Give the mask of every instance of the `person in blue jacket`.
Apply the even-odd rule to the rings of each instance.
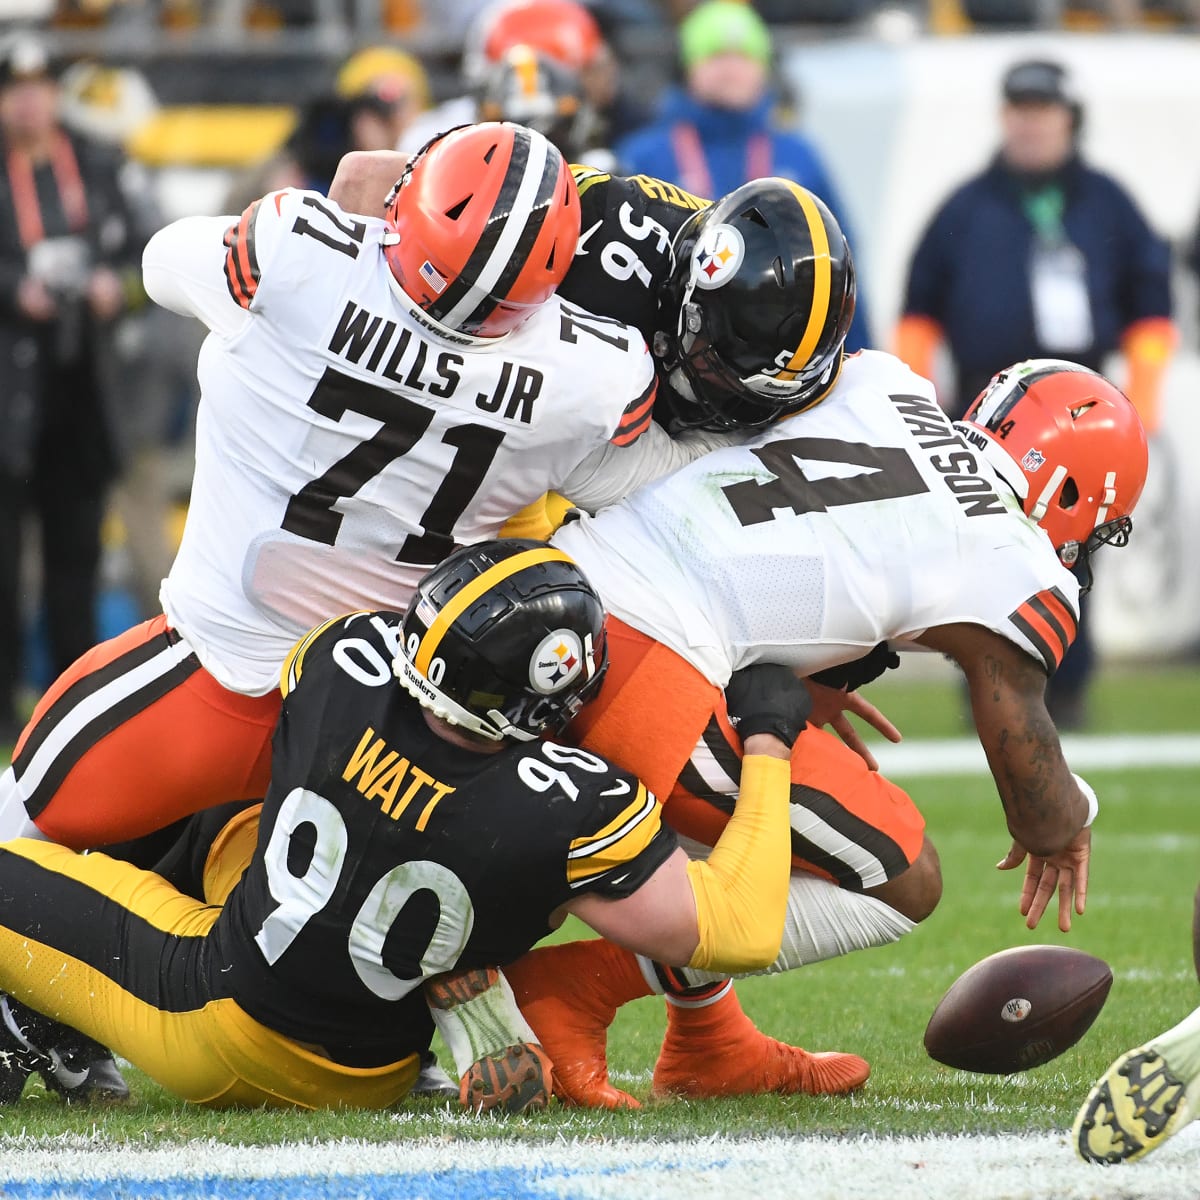
[[[752,179],[775,175],[790,179],[818,195],[835,215],[852,248],[856,244],[842,202],[816,150],[807,139],[779,125],[774,116],[776,98],[770,89],[771,35],[766,25],[749,5],[732,0],[704,0],[682,22],[679,33],[680,55],[685,74],[685,87],[668,90],[655,121],[617,142],[615,152],[623,173],[645,174],[672,181],[697,196],[716,199]],[[860,286],[856,314],[846,343],[849,351],[870,345],[868,320]]]
[[[1004,76],[1000,150],[987,168],[954,191],[933,216],[913,255],[895,346],[897,354],[919,374],[932,378],[936,350],[945,342],[957,377],[952,395],[942,397],[944,408],[958,418],[999,369],[1021,359],[1066,358],[1099,371],[1110,354],[1119,350],[1126,356],[1125,389],[1151,436],[1158,428],[1162,375],[1175,341],[1170,292],[1169,245],[1154,233],[1128,193],[1115,179],[1086,165],[1078,150],[1083,108],[1064,65],[1036,59],[1015,64]],[[1048,687],[1047,700],[1057,725],[1068,728],[1085,724],[1084,689],[1092,669],[1092,651],[1084,622],[1074,646]]]

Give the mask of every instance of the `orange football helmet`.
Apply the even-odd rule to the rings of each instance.
[[[1148,447],[1145,431],[1131,402],[1119,389],[1095,371],[1067,361],[1043,359],[1024,361],[998,373],[969,408],[963,422],[992,465],[1014,489],[1026,514],[1044,529],[1064,565],[1071,567],[1085,560],[1101,544],[1126,545],[1132,526],[1131,514],[1143,490],[1148,468]]]
[[[576,186],[562,154],[540,133],[515,124],[492,123],[459,127],[432,140],[412,159],[388,200],[385,218],[391,227],[383,252],[401,289],[442,331],[474,337],[497,337],[511,332],[552,296],[572,262],[580,231],[580,205]]]
[[[485,12],[479,25],[473,57],[484,61],[476,64],[476,69],[482,69],[484,63],[496,63],[513,46],[523,44],[576,72],[593,64],[604,48],[604,40],[596,20],[586,7],[574,0],[506,0]]]

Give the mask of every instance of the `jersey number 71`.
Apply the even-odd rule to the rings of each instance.
[[[340,421],[348,410],[383,422],[379,430],[330,466],[322,475],[308,482],[289,499],[281,528],[308,540],[334,545],[344,516],[333,507],[340,500],[354,495],[371,479],[386,469],[392,462],[408,453],[427,431],[435,411],[394,392],[329,368],[325,370],[307,405],[330,420]],[[454,549],[453,529],[481,485],[504,437],[504,431],[480,425],[465,424],[450,427],[440,439],[456,451],[450,467],[419,520],[424,533],[408,535],[396,555],[396,562],[436,564]]]

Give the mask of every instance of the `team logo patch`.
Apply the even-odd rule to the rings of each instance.
[[[1029,449],[1021,460],[1021,465],[1026,471],[1035,472],[1045,464],[1046,460],[1045,456],[1037,449]]]
[[[582,671],[584,666],[584,652],[576,633],[561,628],[549,634],[539,645],[530,660],[529,673],[530,683],[535,690],[543,694],[552,694],[562,689]]]
[[[693,277],[697,286],[706,290],[716,289],[726,283],[736,272],[744,257],[744,243],[740,232],[728,224],[719,224],[705,230],[695,249],[693,259]]]
[[[447,281],[434,267],[427,259],[421,266],[418,271],[439,296],[447,288]]]

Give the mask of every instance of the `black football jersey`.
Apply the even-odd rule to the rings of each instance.
[[[511,745],[491,755],[457,748],[431,732],[419,705],[402,689],[391,671],[403,617],[394,613],[360,613],[330,621],[301,642],[284,666],[284,705],[273,748],[272,775],[254,859],[218,920],[217,931],[226,990],[255,1018],[286,1036],[325,1047],[339,1062],[386,1062],[427,1044],[430,1025],[420,983],[441,971],[509,963],[546,935],[551,911],[583,891],[622,898],[638,888],[674,850],[676,838],[660,821],[660,805],[635,777],[586,751],[546,742]]]
[[[652,349],[654,333],[662,327],[658,317],[659,293],[671,270],[671,242],[687,219],[710,203],[664,181],[643,175],[628,177],[615,176],[584,166],[572,166],[581,201],[581,233],[574,260],[558,292],[564,299],[600,315],[615,318],[637,328]]]

